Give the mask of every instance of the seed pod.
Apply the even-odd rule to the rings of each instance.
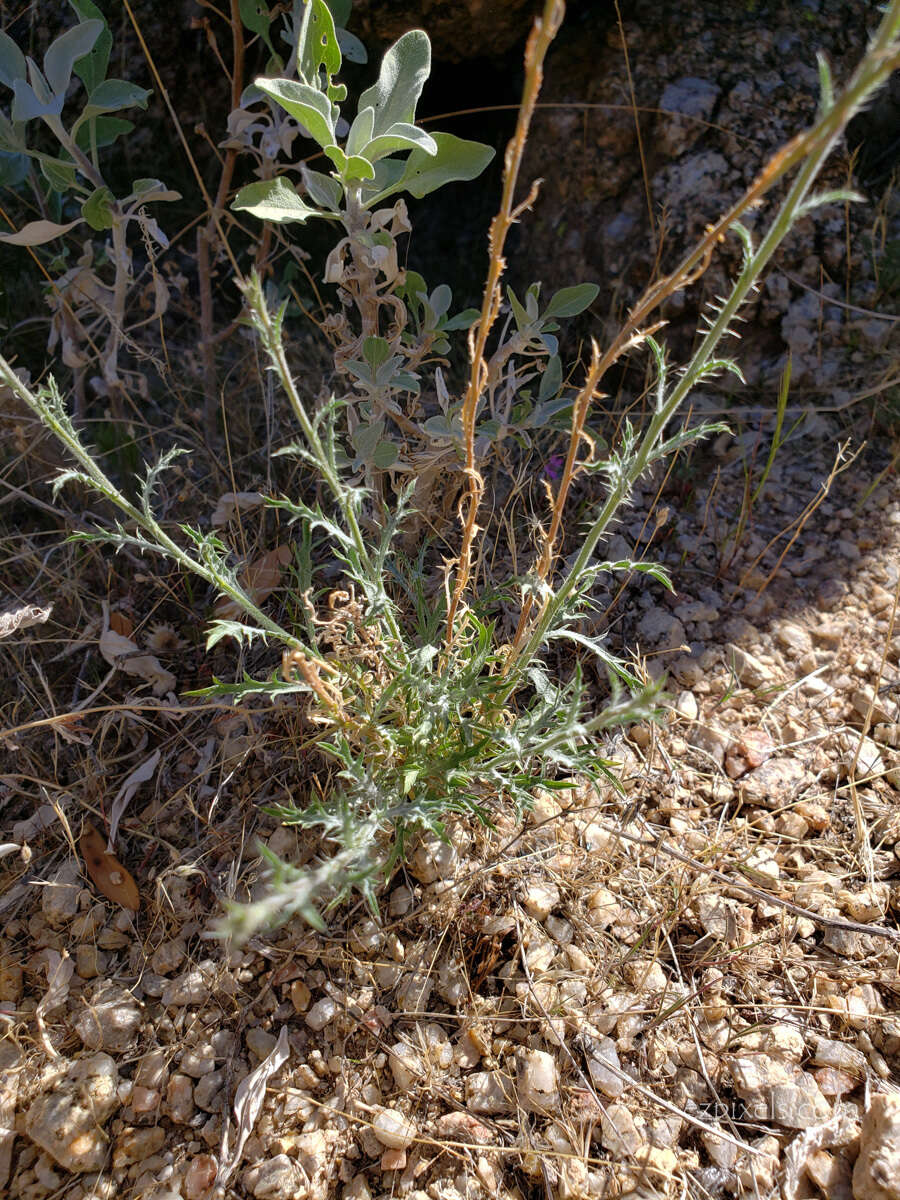
[[[138,888],[132,876],[113,854],[107,853],[105,840],[92,824],[87,823],[79,843],[87,873],[97,889],[108,899],[126,909],[137,912],[140,905]]]

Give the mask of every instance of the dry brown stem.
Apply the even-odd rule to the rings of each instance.
[[[460,504],[460,517],[463,526],[456,578],[448,609],[446,639],[447,646],[453,641],[455,619],[470,577],[472,548],[477,529],[477,515],[484,489],[484,483],[476,462],[475,430],[478,402],[485,386],[488,368],[484,357],[487,340],[501,305],[500,281],[506,265],[503,255],[505,240],[510,229],[524,211],[531,207],[537,195],[538,182],[534,183],[524,201],[514,206],[514,195],[531,120],[543,78],[543,64],[547,51],[563,20],[565,8],[561,0],[546,0],[543,15],[536,19],[526,47],[525,60],[525,81],[516,130],[506,149],[501,207],[492,222],[489,235],[489,264],[480,319],[470,335],[470,375],[461,415],[466,460],[464,470],[468,485]]]

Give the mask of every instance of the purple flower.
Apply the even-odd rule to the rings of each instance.
[[[552,481],[556,482],[561,478],[565,459],[563,455],[553,455],[547,461],[543,469],[543,475]]]

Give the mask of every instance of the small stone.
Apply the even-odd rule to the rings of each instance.
[[[884,771],[884,766],[878,745],[870,737],[864,737],[860,740],[858,754],[856,743],[843,754],[841,763],[847,774],[853,769],[857,782],[861,779],[881,775]]]
[[[718,766],[722,765],[732,740],[731,734],[715,726],[698,724],[691,730],[689,740],[691,745],[711,759]]]
[[[553,883],[539,883],[535,882],[527,884],[523,897],[523,905],[527,913],[536,920],[544,921],[560,902],[560,891]]]
[[[806,1160],[805,1167],[806,1173],[809,1178],[829,1200],[851,1200],[851,1167],[846,1158],[823,1149],[812,1150]]]
[[[275,1047],[278,1039],[272,1034],[264,1030],[259,1025],[249,1029],[245,1036],[245,1043],[248,1050],[260,1060],[266,1058]]]
[[[435,1123],[435,1132],[438,1137],[454,1141],[470,1142],[481,1145],[492,1145],[495,1140],[494,1133],[490,1127],[479,1121],[468,1112],[454,1111],[440,1115]]]
[[[180,941],[170,940],[161,944],[154,952],[150,960],[152,969],[160,975],[169,975],[181,965],[186,956],[185,947]]]
[[[120,1102],[117,1090],[118,1074],[115,1062],[106,1053],[97,1053],[73,1063],[63,1077],[57,1081],[53,1091],[42,1094],[32,1103],[25,1117],[25,1133],[66,1170],[76,1174],[102,1170],[107,1154],[107,1139],[102,1126]]]
[[[586,1063],[591,1080],[597,1091],[610,1098],[615,1099],[621,1096],[626,1086],[622,1078],[620,1061],[615,1043],[611,1038],[604,1035],[597,1038],[586,1039],[587,1045]]]
[[[855,1200],[900,1200],[900,1095],[889,1093],[876,1093],[871,1096],[869,1107],[862,1119],[859,1154],[853,1172],[853,1193]]]
[[[643,616],[637,626],[638,637],[643,642],[649,642],[664,650],[673,650],[682,648],[686,639],[684,626],[680,620],[665,609],[652,607]]]
[[[80,978],[87,980],[93,979],[105,974],[108,968],[109,956],[94,944],[90,943],[77,946],[75,953],[75,966],[76,972]]]
[[[183,1073],[195,1079],[199,1079],[215,1070],[215,1053],[211,1042],[205,1041],[183,1051],[180,1062],[180,1068]]]
[[[75,1024],[76,1032],[87,1049],[104,1050],[114,1053],[124,1052],[134,1039],[142,1023],[142,1014],[131,993],[117,985],[104,982],[100,984],[86,1008],[79,1016]]]
[[[320,1031],[334,1019],[340,1010],[338,1003],[327,995],[315,1003],[310,1009],[305,1018],[307,1025],[316,1032]]]
[[[190,1005],[201,1005],[208,999],[215,976],[215,963],[211,960],[206,960],[195,968],[183,973],[167,984],[162,995],[162,1004],[167,1007],[182,1007]]]
[[[791,622],[782,622],[775,627],[775,637],[779,645],[797,657],[809,652],[812,648],[812,639],[809,632],[801,626]]]
[[[221,1109],[221,1094],[225,1079],[225,1073],[224,1068],[207,1074],[200,1079],[193,1090],[194,1101],[197,1106],[207,1112],[215,1112]]]
[[[407,1161],[406,1149],[395,1149],[385,1149],[381,1156],[380,1163],[380,1167],[383,1172],[402,1170],[406,1167]]]
[[[746,1104],[748,1118],[754,1120],[769,1120],[788,1128],[806,1129],[827,1119],[831,1114],[831,1108],[811,1076],[792,1063],[770,1055],[748,1053],[729,1056],[727,1061],[735,1089]]]
[[[243,1172],[242,1180],[245,1188],[258,1200],[291,1200],[303,1181],[300,1167],[285,1154],[279,1154],[254,1165]]]
[[[418,1081],[425,1077],[427,1070],[426,1066],[418,1052],[412,1047],[404,1043],[398,1042],[390,1048],[388,1058],[391,1071],[397,1086],[401,1091],[406,1092]]]
[[[699,706],[696,698],[692,692],[688,690],[683,690],[677,698],[675,707],[677,712],[687,720],[693,722],[697,720],[699,715]]]
[[[398,1110],[391,1108],[382,1108],[373,1116],[372,1125],[376,1137],[381,1144],[392,1149],[404,1149],[410,1145],[417,1135],[416,1125],[411,1120]]]
[[[171,1120],[176,1123],[187,1124],[194,1115],[195,1109],[193,1094],[193,1081],[185,1074],[174,1074],[169,1079],[166,1092],[166,1110]]]
[[[754,689],[762,687],[772,681],[771,669],[758,658],[739,646],[732,643],[728,648],[727,652],[736,674],[741,683],[750,688]]]
[[[475,1072],[465,1079],[465,1089],[466,1103],[469,1110],[476,1113],[495,1114],[511,1112],[515,1108],[513,1087],[509,1077],[499,1070]]]
[[[784,808],[789,805],[806,778],[803,766],[799,761],[785,756],[779,756],[770,759],[762,765],[752,770],[740,780],[740,791],[745,802],[771,808]]]
[[[847,1043],[830,1040],[815,1034],[813,1041],[812,1062],[820,1066],[832,1068],[855,1075],[859,1081],[864,1079],[867,1071],[867,1063],[865,1055],[859,1050]]]
[[[635,1155],[645,1142],[644,1136],[638,1129],[631,1111],[622,1103],[618,1102],[607,1106],[600,1118],[601,1144],[617,1159],[625,1159]]]
[[[217,1160],[209,1154],[198,1154],[190,1160],[185,1171],[182,1188],[185,1200],[202,1200],[212,1188],[217,1174]]]
[[[165,1130],[160,1126],[154,1127],[126,1128],[117,1137],[113,1154],[113,1168],[117,1169],[130,1164],[142,1162],[161,1149],[166,1139]]]
[[[76,916],[78,909],[78,898],[81,888],[79,866],[70,858],[58,869],[52,878],[41,889],[41,908],[44,918],[49,926],[55,930],[63,927]]]
[[[558,1071],[555,1058],[544,1050],[521,1050],[518,1055],[516,1084],[517,1098],[521,1106],[528,1112],[544,1113],[559,1107],[558,1078]]]
[[[311,993],[309,988],[303,980],[298,979],[291,982],[290,993],[290,999],[295,1012],[299,1014],[304,1012],[308,1009],[311,999]]]
[[[426,884],[445,879],[452,878],[459,864],[459,855],[454,845],[450,842],[441,840],[436,834],[426,832],[421,837],[411,856],[410,871],[419,882]]]

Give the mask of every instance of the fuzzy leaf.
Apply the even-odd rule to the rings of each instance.
[[[27,77],[27,69],[25,57],[14,40],[6,32],[0,31],[0,82],[9,88],[13,88],[16,79],[25,81]]]
[[[446,132],[433,135],[438,150],[432,156],[417,147],[402,166],[402,172],[396,180],[367,200],[367,207],[379,203],[388,196],[404,189],[417,198],[421,198],[449,182],[474,179],[482,172],[494,156],[494,149],[483,144],[459,138]]]
[[[248,185],[241,189],[232,203],[232,209],[239,211],[247,211],[261,220],[268,220],[280,223],[291,222],[302,222],[311,217],[324,217],[329,215],[307,205],[297,194],[294,188],[282,176],[271,180],[260,181]]]
[[[381,135],[397,123],[413,123],[416,107],[425,82],[430,74],[431,50],[427,34],[420,30],[411,30],[405,34],[387,51],[382,60],[378,81],[360,96],[359,110],[371,106],[375,113],[375,135]]]
[[[418,148],[428,155],[437,154],[437,143],[431,135],[411,124],[398,122],[385,132],[367,143],[360,152],[367,159],[372,163],[395,153]]]
[[[324,149],[335,144],[334,121],[335,117],[332,103],[323,93],[306,84],[290,80],[259,77],[255,81],[255,85],[301,123],[313,139]]]
[[[117,79],[109,79],[102,82],[91,92],[88,102],[83,111],[80,121],[103,113],[110,112],[129,107],[139,107],[146,110],[150,91],[129,82]]]
[[[74,62],[73,71],[82,81],[89,95],[105,78],[112,46],[112,36],[103,13],[92,0],[68,0],[82,23],[95,18],[103,23],[103,30],[89,53]]]
[[[343,189],[339,181],[332,177],[310,169],[303,164],[301,171],[303,182],[310,197],[316,204],[335,213],[339,210],[343,194]]]
[[[11,245],[33,246],[42,245],[64,235],[76,226],[82,223],[82,217],[65,224],[58,224],[45,220],[40,220],[26,224],[21,230],[13,233],[0,234],[0,242]]]
[[[544,319],[556,317],[567,317],[577,315],[590,306],[599,294],[599,286],[592,283],[586,283],[561,289],[553,295],[543,315]]]
[[[24,80],[17,78],[13,84],[14,98],[11,111],[11,115],[14,122],[26,122],[33,119],[51,116],[59,116],[63,107],[64,99],[63,95],[58,97],[51,94],[46,101],[41,101],[32,86]]]
[[[306,7],[301,19],[297,73],[306,83],[314,87],[318,84],[320,69],[324,67],[328,81],[339,72],[341,65],[341,53],[335,29],[335,20],[325,0],[306,0]]]
[[[114,202],[113,192],[107,187],[100,187],[94,191],[82,206],[82,215],[89,225],[96,231],[111,229],[114,224],[114,215],[111,207]]]
[[[68,30],[53,41],[44,57],[44,72],[51,88],[55,95],[64,97],[70,82],[75,61],[88,55],[103,32],[105,24],[102,20],[91,19],[82,22]]]

